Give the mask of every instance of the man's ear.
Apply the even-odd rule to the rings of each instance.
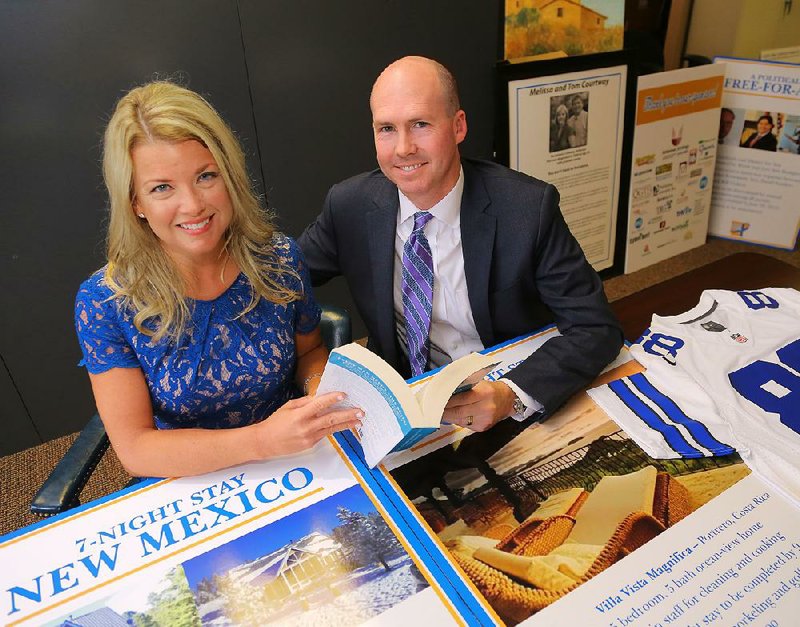
[[[457,143],[461,143],[465,139],[467,132],[467,126],[466,115],[463,110],[458,110],[455,115],[454,120],[454,129]]]

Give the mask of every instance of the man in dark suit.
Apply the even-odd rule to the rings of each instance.
[[[603,287],[565,223],[558,207],[558,191],[551,185],[492,163],[459,158],[458,144],[466,137],[467,125],[452,74],[437,62],[421,57],[406,57],[389,65],[377,79],[370,98],[376,154],[380,169],[354,177],[331,187],[320,215],[299,238],[315,286],[343,274],[369,333],[369,347],[407,376],[419,368],[420,354],[426,369],[555,322],[561,332],[498,382],[483,381],[470,391],[451,398],[443,419],[481,432],[509,415],[518,420],[554,412],[568,397],[591,381],[618,353],[623,336],[605,298]],[[414,310],[425,298],[425,268],[408,269],[407,262],[420,239],[426,242],[433,281],[429,327]],[[420,325],[426,328],[422,347],[414,339]]]
[[[745,147],[776,152],[777,148],[777,139],[772,132],[774,125],[771,115],[762,115],[757,122],[756,131],[746,138],[740,145],[740,147]]]

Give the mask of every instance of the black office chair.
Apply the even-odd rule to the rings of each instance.
[[[50,474],[32,500],[30,511],[34,514],[45,517],[60,513],[80,505],[79,496],[94,470],[108,448],[109,441],[99,415],[95,413],[81,432],[78,437]],[[352,331],[351,322],[348,312],[342,308],[323,304],[320,325],[324,344],[330,349],[352,342]]]

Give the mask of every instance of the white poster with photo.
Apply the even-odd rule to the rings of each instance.
[[[627,66],[616,66],[544,77],[509,81],[509,167],[554,184],[561,194],[561,210],[570,229],[582,248],[588,260],[597,271],[613,266],[616,220],[619,197],[620,167],[624,125],[624,113]]]
[[[385,466],[474,586],[496,613],[501,624],[535,626],[584,624],[614,627],[669,627],[675,625],[790,625],[800,601],[800,511],[751,472],[738,455],[665,460],[651,458],[583,391],[548,419],[517,432],[464,434],[442,451],[432,438],[424,448],[391,457]],[[615,363],[594,385],[639,372],[642,367],[624,349]]]
[[[717,65],[703,66],[647,75],[639,78],[630,185],[625,265],[625,273],[633,272],[705,243],[707,233],[717,146],[717,134],[725,66]]]
[[[715,62],[724,62],[726,70],[719,130],[719,145],[709,228],[709,233],[724,238],[788,249],[795,247],[800,226],[800,203],[796,200],[800,182],[800,65],[725,58],[716,58]]]
[[[5,625],[111,625],[358,624],[374,620],[397,625],[413,616],[426,615],[437,624],[460,624],[462,614],[471,612],[407,526],[385,509],[386,497],[358,477],[341,449],[328,439],[307,453],[182,479],[157,481],[128,493],[119,493],[36,526],[25,528],[0,540],[1,580],[0,622]]]
[[[753,625],[772,627],[797,624],[797,612],[800,607],[800,512],[753,474],[744,478],[669,530],[635,551],[635,559],[624,559],[523,623],[524,626],[584,624],[614,627],[726,626]]]
[[[761,60],[768,61],[774,61],[786,63],[800,63],[800,46],[792,46],[790,47],[762,50],[760,56]]]

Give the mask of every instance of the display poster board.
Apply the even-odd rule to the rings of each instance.
[[[560,207],[569,228],[581,246],[588,260],[597,271],[609,269],[616,264],[618,220],[622,186],[627,193],[627,170],[624,166],[623,148],[626,143],[626,98],[629,93],[629,67],[614,52],[606,55],[532,63],[507,69],[508,163],[510,167],[555,185],[561,196]]]
[[[306,454],[242,466],[194,478],[151,482],[0,538],[1,621],[6,625],[133,624],[235,625],[239,624],[406,625],[415,619],[438,625],[570,624],[615,625],[792,624],[800,598],[800,513],[753,476],[737,456],[669,461],[651,459],[584,394],[580,393],[542,424],[506,420],[482,435],[450,425],[371,470],[363,462],[355,436],[347,433],[325,441]],[[553,328],[489,349],[501,358],[498,377],[557,333]],[[598,384],[639,370],[624,350],[599,378]],[[586,529],[596,534],[596,545],[574,542]]]
[[[326,440],[308,454],[257,464],[250,464],[200,477],[158,482],[9,539],[0,546],[2,564],[2,624],[7,625],[60,625],[70,619],[79,624],[131,624],[194,625],[310,624],[361,624],[377,617],[390,623],[424,615],[437,624],[463,624],[462,615],[479,624],[492,624],[488,619],[473,617],[474,600],[466,605],[451,583],[458,579],[444,574],[428,552],[430,542],[420,541],[402,518],[387,510],[388,499],[356,473],[340,445]]]
[[[794,46],[790,47],[762,50],[760,54],[761,61],[773,61],[787,63],[792,63],[796,64],[800,63],[800,46]]]
[[[719,57],[714,62],[725,64],[726,74],[722,104],[719,145],[709,228],[709,233],[724,238],[788,249],[795,247],[800,226],[800,205],[797,201],[797,191],[800,184],[800,65]]]
[[[717,137],[725,66],[712,64],[643,76],[638,79],[636,115],[630,183],[625,268],[627,274],[701,245],[706,241],[717,151]]]

